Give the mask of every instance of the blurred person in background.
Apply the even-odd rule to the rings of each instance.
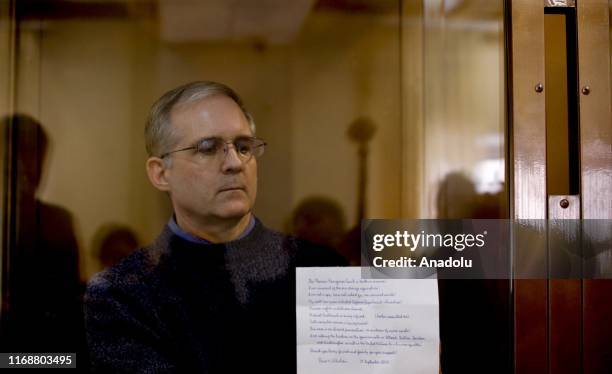
[[[93,247],[97,258],[102,268],[107,268],[116,264],[122,259],[128,255],[139,246],[139,241],[132,229],[127,226],[114,223],[109,223],[100,227],[94,236]]]
[[[8,260],[4,265],[7,272],[7,292],[3,293],[0,346],[3,352],[75,352],[81,357],[79,366],[86,369],[85,346],[81,297],[83,288],[80,278],[79,255],[72,214],[63,207],[39,199],[39,191],[50,141],[47,133],[40,122],[28,115],[17,114],[3,119],[2,124],[7,134],[4,139],[11,144],[5,144],[7,168],[11,170],[8,187],[14,203],[11,207],[15,220],[8,222],[9,252],[3,257]]]

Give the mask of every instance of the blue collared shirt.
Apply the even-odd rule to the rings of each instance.
[[[187,232],[180,228],[176,222],[174,215],[173,214],[168,223],[170,230],[176,235],[190,242],[197,244],[214,244],[209,241],[191,234]],[[249,223],[245,229],[237,239],[241,239],[248,235],[251,232],[255,225],[255,220],[253,215],[251,215]]]

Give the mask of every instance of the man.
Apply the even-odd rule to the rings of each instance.
[[[89,283],[85,300],[87,332],[93,370],[107,372],[181,372],[226,373],[250,371],[289,373],[295,371],[295,266],[342,265],[344,261],[332,251],[268,230],[252,213],[257,190],[257,157],[263,153],[265,142],[255,136],[255,124],[237,94],[225,85],[212,82],[195,82],[176,88],[163,95],[152,107],[145,132],[148,155],[146,170],[153,186],[169,195],[175,213],[158,238],[148,247],[138,250],[117,265],[95,276]]]

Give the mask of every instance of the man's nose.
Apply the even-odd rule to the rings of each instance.
[[[243,161],[238,154],[237,150],[233,144],[226,144],[223,154],[221,154],[222,160],[222,171],[228,173],[241,171],[243,169],[244,165]]]

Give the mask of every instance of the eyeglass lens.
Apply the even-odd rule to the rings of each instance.
[[[248,159],[253,156],[258,157],[263,154],[265,144],[262,140],[255,138],[241,137],[243,138],[237,138],[231,142],[226,142],[222,139],[218,138],[208,138],[201,140],[197,147],[197,151],[204,156],[213,156],[221,153],[222,149],[225,152],[229,149],[228,144],[233,144],[236,152],[242,159]]]

